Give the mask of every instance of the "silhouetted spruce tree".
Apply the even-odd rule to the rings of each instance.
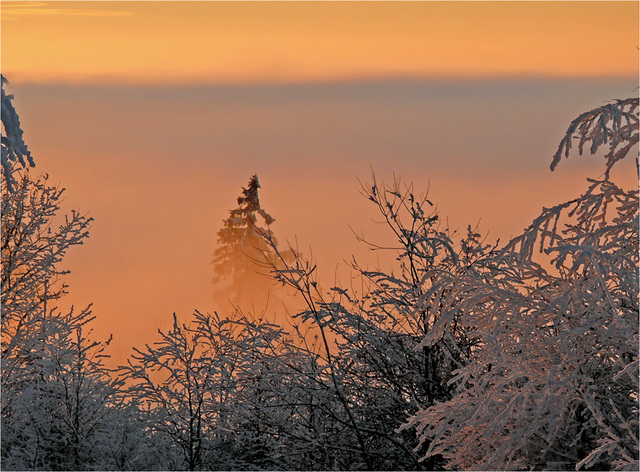
[[[213,296],[218,302],[229,301],[236,305],[242,300],[251,300],[262,304],[266,302],[272,282],[268,278],[261,275],[261,267],[272,258],[275,249],[266,241],[271,240],[277,248],[277,243],[270,226],[275,220],[261,207],[259,196],[260,185],[257,175],[253,175],[250,179],[247,187],[242,189],[242,195],[237,199],[238,207],[230,211],[229,217],[224,220],[224,225],[217,233],[219,247],[215,250],[213,262],[215,274],[213,281],[217,286]]]

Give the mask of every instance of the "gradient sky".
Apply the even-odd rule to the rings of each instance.
[[[2,68],[16,80],[56,81],[193,82],[243,82],[319,80],[389,76],[476,76],[515,75],[588,76],[636,74],[638,2],[201,2],[2,2]]]
[[[516,234],[545,207],[573,197],[584,187],[584,179],[603,171],[599,158],[573,156],[551,174],[548,164],[566,127],[575,116],[610,99],[638,95],[638,2],[374,2],[337,3],[211,2],[2,2],[2,72],[8,79],[37,168],[67,189],[65,209],[77,208],[95,218],[88,242],[70,253],[64,265],[71,270],[69,303],[84,305],[94,302],[96,336],[114,335],[115,358],[120,362],[132,346],[154,341],[156,328],[168,328],[174,311],[184,318],[193,311],[227,310],[212,303],[212,260],[217,231],[252,173],[260,175],[262,206],[277,219],[273,229],[281,241],[297,239],[303,252],[316,256],[324,280],[332,279],[338,265],[353,254],[372,265],[376,258],[356,242],[350,228],[380,240],[386,237],[359,188],[358,179],[367,181],[372,167],[380,180],[390,180],[394,173],[413,181],[418,192],[425,190],[454,228],[478,223],[491,240]],[[633,186],[638,183],[631,165],[620,176]]]

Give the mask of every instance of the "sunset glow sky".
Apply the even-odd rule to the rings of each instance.
[[[551,174],[549,161],[572,118],[613,98],[625,98],[638,93],[638,2],[1,2],[2,66],[39,172],[49,172],[53,181],[66,188],[65,209],[77,208],[95,218],[88,243],[72,250],[64,265],[71,270],[68,302],[82,306],[94,301],[97,337],[115,334],[115,357],[120,362],[132,346],[154,341],[157,328],[167,329],[174,311],[184,318],[196,308],[204,312],[229,309],[213,305],[211,258],[216,246],[216,232],[253,172],[260,176],[262,206],[277,219],[273,229],[281,241],[297,239],[304,253],[315,256],[326,280],[332,279],[339,264],[353,254],[373,264],[376,259],[356,242],[351,229],[384,239],[373,210],[360,195],[358,180],[367,181],[373,167],[379,180],[390,180],[394,173],[414,182],[417,190],[426,191],[452,225],[462,230],[478,221],[491,240],[517,235],[543,208],[578,195],[587,176],[597,176],[603,170],[599,158],[573,156]],[[634,171],[623,177],[635,182]]]
[[[637,71],[637,10],[636,2],[325,2],[2,2],[2,43],[3,69],[17,80],[34,81],[156,83],[203,83],[359,79],[370,77],[475,77],[505,75],[593,76],[632,75]]]

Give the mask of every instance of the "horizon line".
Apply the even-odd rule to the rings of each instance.
[[[194,78],[158,79],[141,79],[119,76],[63,77],[39,78],[27,77],[23,74],[3,71],[3,75],[10,87],[14,85],[25,86],[105,87],[156,88],[188,87],[193,88],[217,87],[222,88],[232,87],[245,88],[260,87],[303,86],[400,83],[429,83],[440,84],[447,83],[539,81],[590,81],[633,80],[637,82],[638,73],[619,74],[556,74],[540,72],[533,72],[470,74],[377,74],[349,76],[287,78],[238,79],[234,80]]]

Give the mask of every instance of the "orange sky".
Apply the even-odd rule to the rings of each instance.
[[[356,242],[351,228],[379,241],[385,232],[373,221],[377,215],[360,194],[358,179],[367,181],[372,167],[381,181],[390,181],[395,173],[414,181],[418,194],[430,187],[429,196],[457,230],[480,221],[491,242],[517,234],[542,208],[577,196],[587,176],[598,176],[599,158],[573,157],[551,174],[547,166],[570,120],[605,101],[637,94],[638,58],[638,2],[409,2],[301,3],[242,2],[1,2],[2,73],[8,78],[28,144],[36,160],[36,172],[48,172],[54,182],[67,189],[63,210],[77,209],[95,218],[87,243],[70,251],[62,267],[70,270],[67,303],[82,307],[94,301],[96,337],[103,339],[114,333],[115,362],[122,362],[132,347],[155,341],[157,328],[169,328],[173,311],[184,319],[193,311],[228,310],[212,304],[212,263],[217,231],[253,172],[261,176],[263,207],[277,219],[273,229],[281,242],[298,240],[305,255],[315,256],[323,280],[333,283],[336,266],[355,254],[365,264],[375,264],[375,256]],[[632,165],[629,179],[637,181]]]
[[[74,81],[177,82],[287,81],[389,76],[469,76],[522,75],[585,76],[637,74],[638,2],[227,2],[2,2],[2,66],[4,74],[23,81]]]

